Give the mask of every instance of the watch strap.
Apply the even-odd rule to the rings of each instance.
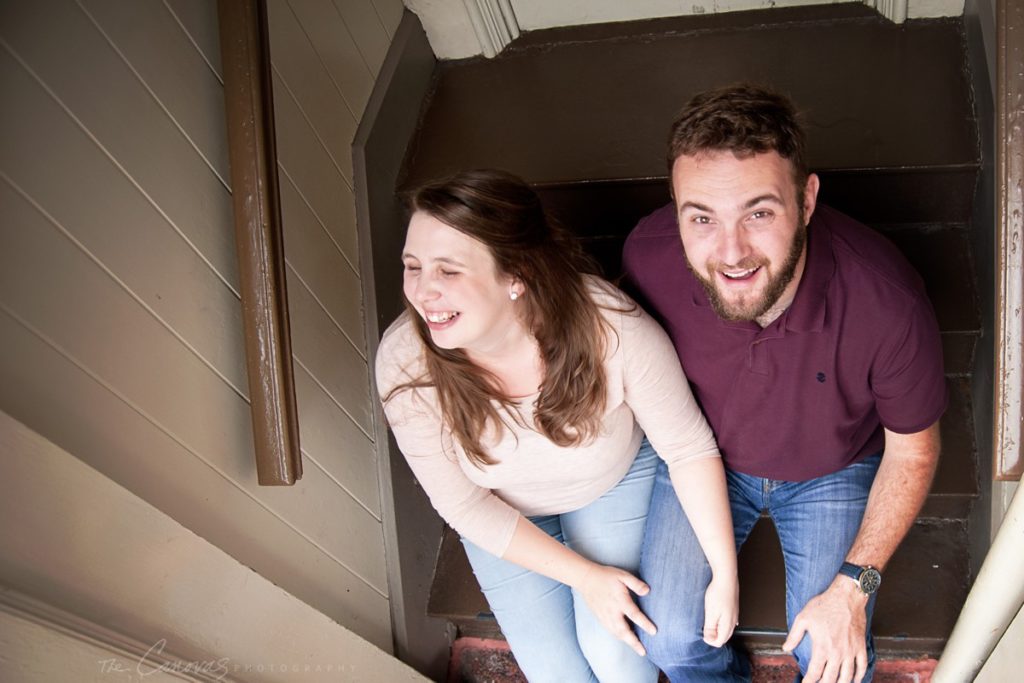
[[[881,573],[875,568],[869,565],[863,566],[844,561],[839,570],[840,574],[850,577],[858,586],[863,593],[870,595],[876,592],[881,582]]]

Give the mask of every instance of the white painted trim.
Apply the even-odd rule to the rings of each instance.
[[[509,0],[463,0],[463,4],[468,14],[483,55],[487,57],[494,57],[504,49],[509,43],[520,35],[520,29],[512,7]]]
[[[154,649],[153,645],[129,638],[115,631],[46,603],[30,597],[8,586],[0,585],[0,612],[12,615],[110,655],[96,662],[96,674],[123,672],[126,668],[143,680],[155,674],[162,680],[161,675],[184,681],[198,681],[208,683],[222,683],[238,680],[219,669],[217,663],[205,671],[198,671],[183,658],[175,656],[164,648]],[[4,656],[17,658],[20,653],[8,652]],[[108,671],[104,671],[105,666],[111,667]],[[115,669],[113,662],[119,662]]]
[[[902,23],[907,19],[908,13],[909,0],[864,0],[865,4],[876,9],[881,14],[895,23]]]

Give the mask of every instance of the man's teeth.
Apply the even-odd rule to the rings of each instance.
[[[427,313],[426,316],[427,320],[434,323],[445,323],[457,316],[458,312],[439,312],[435,313]]]
[[[726,277],[732,279],[741,279],[749,276],[755,272],[758,269],[756,268],[746,270],[732,273],[728,272],[722,271],[722,274]]]

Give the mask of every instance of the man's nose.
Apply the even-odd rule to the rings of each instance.
[[[736,265],[742,262],[750,253],[750,249],[747,237],[741,229],[733,227],[721,231],[717,245],[717,260],[724,265]]]

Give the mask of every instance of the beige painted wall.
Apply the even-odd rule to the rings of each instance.
[[[361,305],[349,145],[403,9],[400,0],[269,0],[285,243],[304,476],[294,488],[260,488],[255,475],[233,236],[216,9],[214,0],[0,0],[0,281],[0,408],[265,577],[382,648],[391,649],[391,632],[371,402]],[[76,512],[85,518],[104,514],[104,500]]]
[[[260,683],[307,681],[421,682],[426,680],[412,669],[267,580],[127,490],[0,411],[0,589],[0,679],[6,682],[232,680]],[[31,593],[46,595],[47,603],[27,597]],[[75,615],[92,614],[93,621]]]

